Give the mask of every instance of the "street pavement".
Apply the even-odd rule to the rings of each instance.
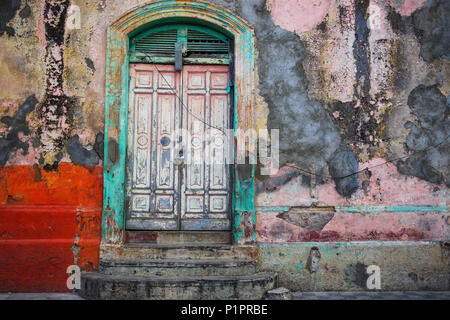
[[[380,291],[376,292],[370,292],[366,291],[362,292],[298,292],[293,292],[293,300],[450,300],[450,291],[404,291],[384,292]],[[5,293],[0,295],[0,300],[84,300],[76,294],[69,293]]]

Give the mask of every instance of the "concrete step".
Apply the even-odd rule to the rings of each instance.
[[[115,275],[156,276],[210,276],[221,275],[225,276],[238,275],[249,275],[257,272],[257,261],[246,259],[230,259],[226,260],[222,259],[209,260],[203,259],[199,260],[187,259],[149,259],[147,260],[101,260],[99,271],[104,274]]]
[[[184,300],[188,299],[199,300],[219,300],[223,299],[238,300],[252,300],[263,299],[265,292],[272,289],[276,286],[277,278],[276,273],[256,273],[251,275],[229,276],[147,276],[143,277],[127,275],[111,275],[95,272],[81,273],[81,288],[78,293],[84,298],[91,299],[122,299],[145,300],[149,299],[161,300],[171,299]]]
[[[106,245],[100,247],[102,260],[132,260],[137,261],[159,259],[185,259],[200,260],[229,259],[243,259],[254,260],[258,259],[258,248],[251,246],[235,246],[224,244],[208,244],[204,245],[192,244],[168,245],[135,243],[128,243],[122,246]]]
[[[232,244],[232,237],[231,232],[211,231],[127,231],[125,235],[125,243],[142,243],[166,245],[171,245],[191,243],[214,244]]]

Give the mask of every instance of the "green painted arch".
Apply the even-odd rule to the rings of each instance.
[[[217,40],[221,41],[226,45],[228,49],[233,48],[233,39],[225,34],[209,27],[203,24],[199,24],[194,21],[190,23],[183,22],[181,23],[175,19],[170,19],[171,23],[167,23],[165,18],[161,23],[150,28],[140,28],[144,30],[129,37],[130,62],[139,62],[147,60],[143,54],[136,50],[136,47],[139,41],[149,36],[163,32],[174,30],[177,32],[176,40],[182,39],[187,41],[186,47],[189,52],[189,31],[197,31],[210,36]],[[204,59],[196,59],[189,61],[189,56],[186,60],[188,65],[194,63],[205,64],[229,64],[230,61],[228,53],[220,53],[219,56],[215,56],[214,59],[202,58]],[[162,64],[169,63],[174,64],[174,57],[169,58],[163,54],[160,57],[157,52],[153,53],[155,61]],[[180,30],[188,32],[184,35],[180,36]]]
[[[210,24],[208,23],[202,23],[202,21],[197,21],[194,19],[170,18],[165,19],[161,19],[160,22],[151,26],[146,25],[133,32],[129,35],[129,39],[135,38],[138,39],[146,36],[150,34],[158,32],[162,30],[166,30],[175,28],[180,27],[188,27],[188,28],[204,32],[212,35],[222,40],[233,39],[234,36],[225,31],[218,29]]]
[[[131,10],[124,14],[107,29],[105,112],[105,145],[102,228],[102,244],[120,244],[124,242],[125,228],[125,197],[127,133],[128,115],[129,57],[129,39],[137,34],[156,26],[171,23],[186,23],[206,26],[233,39],[234,43],[234,104],[233,108],[236,148],[238,148],[237,132],[254,129],[255,81],[255,40],[253,28],[242,19],[229,10],[201,1],[183,1],[166,0],[162,1],[153,1]],[[256,227],[254,165],[235,165],[233,184],[232,221],[234,243],[239,244],[255,243],[256,239]],[[249,163],[255,163],[251,158]]]

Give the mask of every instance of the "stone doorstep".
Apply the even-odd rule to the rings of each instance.
[[[254,246],[238,246],[223,244],[218,244],[198,245],[194,244],[172,245],[149,244],[135,243],[128,243],[121,246],[107,245],[101,245],[100,252],[100,260],[133,260],[137,262],[142,260],[155,259],[181,259],[204,260],[227,259],[242,259],[257,260],[259,255],[259,249]]]
[[[275,287],[277,282],[277,274],[272,272],[258,272],[258,263],[259,249],[254,246],[235,246],[227,244],[165,244],[127,243],[121,246],[115,245],[102,245],[100,253],[100,272],[83,272],[81,276],[82,287],[79,293],[82,297],[92,299],[192,299],[196,300],[207,299],[262,299],[266,291]]]
[[[257,261],[246,259],[221,259],[209,260],[203,259],[199,260],[187,259],[149,259],[140,261],[128,260],[102,260],[100,263],[100,272],[106,274],[119,274],[143,276],[152,275],[164,276],[165,275],[193,275],[197,276],[204,275],[240,275],[253,274],[257,272]]]
[[[156,231],[132,231],[128,230],[125,234],[125,243],[138,243],[174,245],[183,245],[187,243],[218,244],[232,244],[232,234],[228,231]]]
[[[271,290],[276,284],[278,276],[274,273],[257,273],[249,275],[229,276],[152,276],[110,275],[94,272],[89,273],[83,272],[81,276],[82,282],[82,286],[79,292],[81,297],[91,299],[192,299],[197,300],[214,299],[262,299],[266,291]]]
[[[266,300],[291,300],[293,299],[293,295],[291,291],[289,289],[282,287],[278,287],[280,288],[277,288],[267,291],[265,297]]]

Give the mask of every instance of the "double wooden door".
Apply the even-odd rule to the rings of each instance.
[[[143,64],[131,64],[130,69],[127,164],[127,230],[228,230],[232,227],[230,222],[231,202],[231,156],[228,129],[232,128],[230,105],[228,65],[193,65],[183,66],[183,71],[176,71],[172,65]]]

